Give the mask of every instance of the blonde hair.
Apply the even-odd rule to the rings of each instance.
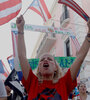
[[[57,71],[55,71],[54,76],[52,81],[54,82],[52,83],[57,83],[59,79],[63,76],[62,71],[62,69],[59,65],[55,59],[54,59],[56,67],[57,67]],[[39,82],[41,82],[42,84],[43,80],[41,73],[39,72],[39,68],[38,66],[36,75],[38,78]],[[52,55],[52,57],[53,57],[53,56]]]

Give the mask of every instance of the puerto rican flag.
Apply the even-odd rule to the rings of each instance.
[[[59,0],[58,3],[65,4],[65,5],[70,7],[72,9],[78,14],[86,21],[88,21],[89,17],[84,11],[75,1],[71,0]]]
[[[19,68],[19,63],[20,65],[19,61],[17,48],[17,44],[18,36],[18,32],[16,31],[17,32],[13,31],[10,33],[12,34],[12,38],[13,50],[14,63],[15,69],[18,70],[17,68]],[[16,66],[17,66],[17,67],[16,68]]]
[[[80,50],[80,46],[79,42],[76,37],[77,36],[71,35],[70,36],[72,41],[75,46],[77,52],[78,51]],[[79,72],[80,74],[80,69],[77,75],[77,81],[80,82],[80,77]]]
[[[11,70],[15,69],[14,68],[14,58],[12,54],[11,56],[7,57],[7,60],[9,64]]]
[[[22,0],[0,0],[0,25],[2,25],[8,22],[17,16],[20,11],[22,6],[21,1]]]
[[[44,1],[45,0],[32,0],[34,1],[30,4],[29,8],[31,9],[41,16],[45,22],[49,19],[51,18],[51,14],[50,14],[46,5]]]
[[[72,35],[70,36],[72,41],[74,44],[76,48],[76,51],[79,51],[80,47],[80,45],[76,37],[77,36]]]
[[[12,42],[13,46],[12,44],[13,48],[13,52],[14,62],[14,67],[17,72],[19,80],[22,80],[23,75],[22,72],[20,65],[20,64],[18,56],[17,47],[18,33],[17,31],[13,31],[11,32],[12,36]]]
[[[0,78],[4,81],[5,81],[9,74],[9,73],[2,60],[0,60]]]

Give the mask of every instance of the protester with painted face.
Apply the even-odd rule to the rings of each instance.
[[[28,100],[68,100],[68,97],[71,91],[75,88],[77,84],[76,80],[77,74],[80,69],[80,67],[89,50],[90,46],[90,20],[89,18],[88,25],[88,32],[84,41],[73,64],[72,64],[70,68],[64,76],[63,77],[62,72],[56,61],[55,61],[53,56],[47,53],[43,54],[40,58],[40,59],[37,72],[37,76],[33,74],[32,70],[31,70],[30,66],[26,57],[26,51],[24,39],[24,26],[25,22],[23,17],[21,14],[21,16],[17,18],[16,23],[18,30],[18,54],[20,62],[21,68],[22,68],[23,76],[22,82],[26,89],[28,94]]]

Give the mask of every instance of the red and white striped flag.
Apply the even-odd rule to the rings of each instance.
[[[12,54],[11,56],[7,57],[7,60],[9,64],[11,70],[15,69],[14,68],[14,58]]]
[[[19,32],[15,31],[10,32],[12,33],[12,38],[13,50],[14,63],[14,67],[17,72],[19,79],[20,80],[21,80],[23,76],[22,73],[20,66],[19,58],[18,57],[17,44],[18,37],[18,33]]]
[[[74,35],[72,35],[70,36],[72,41],[74,44],[76,48],[76,51],[79,51],[80,47],[80,45],[77,39]]]
[[[71,39],[75,46],[77,52],[78,51],[80,50],[80,46],[79,42],[76,37],[77,36],[71,35],[71,37],[70,35]],[[77,75],[77,81],[80,82],[80,74],[79,76],[80,71],[80,69]]]
[[[70,7],[72,9],[78,14],[86,21],[88,21],[89,17],[85,12],[75,1],[71,0],[59,0],[58,3],[65,4],[65,5]]]
[[[16,17],[20,11],[22,6],[21,0],[0,0],[0,25],[2,25],[8,22],[12,19]]]
[[[11,34],[12,34],[12,38],[13,50],[14,63],[14,67],[16,71],[21,71],[20,64],[18,56],[17,45],[18,36],[18,32],[16,31],[12,31]]]
[[[4,81],[5,81],[9,74],[8,70],[7,69],[2,60],[0,60],[0,78]]]
[[[29,8],[31,9],[41,16],[45,22],[49,19],[51,18],[51,14],[50,14],[46,5],[44,1],[45,0],[33,0],[33,1],[30,6]]]

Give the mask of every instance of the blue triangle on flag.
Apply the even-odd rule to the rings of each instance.
[[[5,73],[2,62],[0,59],[0,73]]]

